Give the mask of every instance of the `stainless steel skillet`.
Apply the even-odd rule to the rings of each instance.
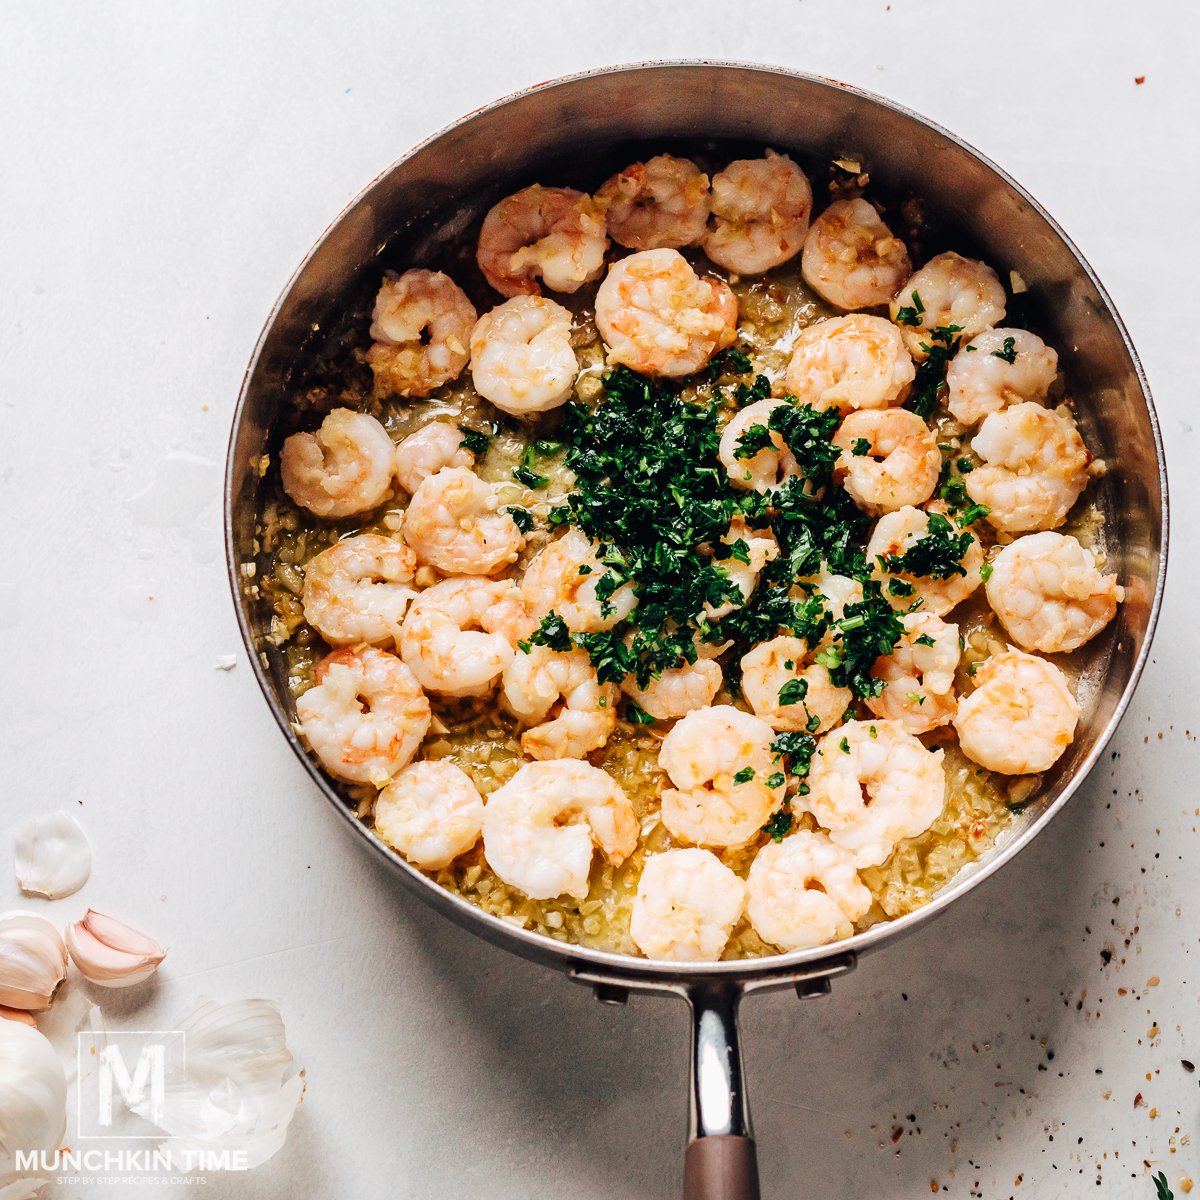
[[[282,731],[322,792],[368,851],[388,859],[402,885],[457,923],[487,940],[591,985],[600,1001],[620,1004],[631,990],[672,993],[688,1001],[693,1019],[690,1124],[684,1184],[685,1200],[744,1200],[758,1196],[757,1171],[738,1043],[737,1009],[744,994],[791,986],[803,997],[821,994],[863,954],[924,925],[1020,852],[1075,792],[1102,752],[1125,710],[1147,657],[1165,577],[1167,518],[1165,462],[1154,408],[1134,349],[1100,282],[1063,232],[1018,184],[952,134],[881,98],[832,81],[773,68],[718,62],[663,62],[603,69],[546,83],[479,110],[424,142],[381,175],[332,224],[298,269],[268,319],[249,366],[235,415],[227,466],[225,505],[228,569],[241,631],[263,694]],[[282,658],[265,638],[270,618],[254,589],[255,519],[260,507],[259,455],[278,446],[290,389],[310,367],[328,327],[384,266],[422,265],[439,243],[467,226],[498,198],[529,182],[568,183],[594,173],[590,165],[621,147],[681,140],[741,141],[787,150],[807,164],[849,155],[868,163],[874,180],[894,194],[918,196],[1002,273],[1016,270],[1029,287],[1039,327],[1060,351],[1088,440],[1110,463],[1099,493],[1107,518],[1110,557],[1128,596],[1080,682],[1084,714],[1076,741],[1009,833],[922,909],[832,946],[750,961],[684,965],[635,959],[562,944],[505,923],[438,887],[379,842],[349,812],[334,786],[307,755],[292,730],[294,711]]]

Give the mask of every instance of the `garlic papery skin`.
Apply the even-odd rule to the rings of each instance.
[[[71,959],[84,978],[97,985],[114,988],[128,987],[143,982],[155,972],[167,952],[150,937],[117,920],[89,908],[83,919],[67,927],[65,940]]]
[[[0,1021],[0,1194],[14,1197],[34,1195],[46,1179],[15,1170],[16,1153],[20,1151],[53,1154],[60,1146],[65,1132],[67,1083],[63,1067],[50,1042],[38,1031],[13,1021]]]
[[[0,1006],[0,1019],[18,1022],[33,1028],[37,1028],[36,1020],[30,1012],[4,1006]]]
[[[36,913],[16,910],[0,914],[0,1005],[30,1011],[38,1011],[48,1007],[66,972],[67,952],[59,932],[51,922]]]
[[[15,862],[18,886],[27,894],[56,899],[71,895],[82,887],[89,877],[92,863],[91,848],[85,833],[73,815],[61,810],[31,818],[18,828],[15,839]]]
[[[178,1024],[173,1040],[168,1039],[166,1055],[167,1066],[162,1120],[151,1117],[149,1097],[134,1106],[134,1110],[171,1136],[161,1147],[181,1170],[197,1151],[241,1151],[246,1169],[268,1161],[284,1144],[292,1118],[305,1090],[305,1083],[287,1046],[282,1018],[276,1004],[262,998],[220,1004],[208,1000]]]

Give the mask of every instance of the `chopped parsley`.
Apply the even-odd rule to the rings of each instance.
[[[914,327],[920,327],[926,310],[919,296],[918,292],[914,290],[911,294],[912,305],[899,307],[896,313],[895,319],[898,324]]]
[[[781,772],[775,772],[765,778],[765,783],[768,788],[775,789],[784,786],[785,780],[785,775]]]
[[[909,545],[902,554],[891,553],[879,556],[880,566],[888,573],[930,578],[948,579],[956,575],[965,577],[966,571],[961,561],[968,548],[975,540],[969,532],[955,533],[954,527],[948,518],[938,513],[928,513],[927,533]]]
[[[780,842],[791,831],[794,821],[793,813],[785,809],[781,809],[774,813],[768,822],[762,827],[762,831],[770,835],[773,841]]]
[[[739,770],[733,777],[735,784],[743,784],[752,780],[755,775],[755,768],[748,766]]]
[[[871,444],[867,438],[859,437],[851,445],[852,454],[857,457],[862,457],[870,454]]]
[[[531,489],[539,489],[546,486],[549,481],[549,477],[534,472],[523,463],[514,468],[512,474],[514,479]]]
[[[960,528],[964,528],[989,515],[991,511],[990,507],[984,504],[971,504],[956,515],[956,522]]]
[[[996,357],[1009,364],[1015,363],[1017,356],[1017,352],[1015,348],[1015,339],[1012,335],[1004,338],[1002,349],[991,352],[991,356]]]
[[[938,406],[947,389],[945,378],[948,365],[959,345],[960,340],[957,336],[962,330],[961,326],[952,324],[925,330],[927,340],[920,343],[921,348],[926,354],[926,358],[918,364],[907,405],[915,414],[927,419]]]
[[[458,425],[459,430],[464,436],[459,445],[477,456],[485,455],[490,447],[491,437],[483,432],[473,429],[465,425]]]
[[[625,715],[630,722],[636,725],[645,725],[652,724],[655,718],[634,701],[627,697],[625,707]]]
[[[518,645],[523,652],[529,653],[532,646],[537,645],[545,646],[554,651],[563,652],[569,651],[572,647],[571,633],[562,617],[552,611],[542,621],[537,630],[532,633],[527,640],[519,641]]]
[[[932,647],[936,644],[934,638],[927,634],[922,634],[913,640],[915,645],[928,646]]]
[[[864,699],[880,695],[884,681],[872,678],[871,672],[877,658],[891,654],[903,633],[902,622],[891,605],[884,597],[877,581],[869,580],[863,584],[864,599],[845,605],[843,618],[835,625],[842,661],[829,672],[834,685],[848,688],[856,699]]]
[[[1174,1194],[1170,1188],[1164,1172],[1160,1171],[1158,1174],[1152,1177],[1156,1190],[1156,1195],[1155,1200],[1174,1200]]]
[[[839,747],[843,753],[850,754],[850,747],[848,738],[844,736],[839,743]]]
[[[516,506],[509,506],[504,509],[513,519],[519,531],[523,533],[528,533],[532,531],[535,525],[535,520],[533,516],[527,509]]]
[[[981,565],[980,572],[982,581],[985,583],[990,579],[993,573],[993,565],[989,562],[985,562]]]
[[[794,678],[786,681],[779,690],[778,698],[780,706],[790,706],[801,702],[806,698],[808,690],[808,684],[806,680],[798,678]]]
[[[770,746],[773,754],[787,756],[789,771],[802,778],[807,776],[816,747],[816,740],[810,733],[786,731],[777,734]]]

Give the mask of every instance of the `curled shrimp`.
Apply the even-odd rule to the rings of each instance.
[[[965,477],[966,491],[973,501],[989,507],[987,519],[996,529],[1011,532],[1052,529],[1062,525],[1087,484],[1091,457],[1067,408],[1049,410],[1034,402],[1022,402],[987,417],[971,442],[971,449],[985,461]]]
[[[951,361],[946,374],[948,393],[947,406],[952,416],[965,425],[974,425],[993,413],[1020,402],[1044,400],[1057,375],[1058,357],[1038,336],[1026,330],[1014,328],[994,328],[986,330],[960,349]]]
[[[434,421],[424,426],[398,443],[395,449],[395,472],[398,482],[411,495],[425,479],[446,467],[471,468],[476,460],[474,454],[463,445],[463,433],[458,427],[442,421]]]
[[[412,585],[417,560],[411,549],[400,541],[374,534],[360,534],[336,543],[310,560],[305,566],[302,602],[305,619],[332,645],[360,643],[385,644],[396,639],[408,605],[418,590]]]
[[[798,830],[777,843],[769,843],[758,851],[747,875],[747,916],[761,939],[788,951],[817,946],[851,936],[854,923],[865,915],[872,905],[872,895],[859,878],[852,855],[836,845],[824,834]]]
[[[906,409],[854,411],[846,416],[831,440],[842,452],[837,471],[845,489],[864,512],[877,516],[910,505],[919,505],[931,497],[937,485],[941,467],[941,457],[935,433],[920,416]]]
[[[726,557],[716,561],[716,566],[738,589],[739,599],[726,601],[719,605],[704,604],[704,616],[710,622],[718,620],[748,602],[766,565],[778,557],[780,551],[777,541],[771,529],[755,530],[740,515],[731,520],[730,528],[721,538],[722,545],[730,548]]]
[[[1011,648],[984,661],[975,673],[975,691],[960,700],[954,723],[962,751],[971,760],[992,771],[1008,775],[1041,773],[1053,766],[1073,740],[1080,709],[1060,668],[1042,658]]]
[[[767,722],[725,704],[688,712],[667,734],[659,751],[659,764],[675,786],[662,791],[661,817],[668,831],[678,840],[698,845],[725,847],[742,845],[753,839],[783,797],[783,777],[776,767],[771,744],[775,732]]]
[[[821,410],[835,408],[844,413],[860,409],[882,409],[898,403],[915,376],[915,368],[898,329],[885,319],[861,313],[816,322],[805,329],[796,340],[785,376],[786,390],[800,402]]]
[[[521,735],[522,752],[534,759],[580,758],[604,745],[615,727],[618,690],[613,683],[601,683],[585,649],[558,651],[536,644],[515,655],[502,675],[502,695],[506,707],[528,728]]]
[[[780,433],[769,428],[772,411],[789,402],[778,399],[766,399],[754,402],[734,414],[723,429],[718,448],[718,457],[724,466],[733,486],[745,490],[765,492],[779,485],[788,476],[801,474],[799,466]],[[757,450],[752,445],[742,445],[742,439],[750,435],[751,440],[761,428],[770,436]]]
[[[577,759],[527,763],[505,784],[490,795],[484,811],[483,828],[484,850],[489,865],[499,878],[534,899],[551,899],[565,894],[581,900],[588,895],[590,870],[595,848],[613,865],[620,865],[637,847],[638,826],[633,806],[617,782],[603,770]]]
[[[481,835],[484,810],[483,798],[469,776],[457,766],[445,761],[418,761],[404,768],[382,791],[375,801],[374,828],[377,835],[388,845],[403,855],[407,861],[425,870],[441,869],[474,846]]]
[[[801,264],[803,278],[818,295],[837,308],[848,310],[886,305],[913,270],[904,242],[894,236],[877,211],[868,201],[858,198],[833,201],[812,224],[805,239]]]
[[[743,693],[756,714],[777,730],[821,732],[840,724],[854,700],[850,690],[833,684],[827,667],[814,660],[814,654],[803,639],[791,636],[779,636],[758,644],[741,659]],[[810,727],[814,717],[820,723],[815,730]]]
[[[514,658],[517,641],[527,628],[527,615],[518,590],[513,582],[469,577],[444,580],[421,592],[411,604],[401,630],[399,645],[404,660],[423,688],[449,696],[472,696],[485,694]]]
[[[596,295],[595,320],[611,361],[646,374],[671,377],[690,375],[705,366],[715,353],[736,340],[737,301],[727,283],[710,276],[700,277],[678,251],[666,248],[636,252],[612,264]]]
[[[338,779],[382,787],[413,759],[431,722],[431,708],[413,673],[398,657],[372,646],[336,649],[317,666],[316,684],[297,699],[297,714],[304,737],[324,767]]]
[[[468,341],[477,316],[474,306],[461,289],[445,273],[413,269],[393,280],[385,281],[376,299],[370,333],[374,342],[367,355],[377,383],[387,391],[404,396],[425,396],[440,386],[459,377],[469,358]]]
[[[921,734],[950,723],[958,705],[952,688],[960,657],[959,627],[929,612],[920,611],[900,617],[904,632],[891,653],[876,660],[871,673],[874,678],[883,681],[883,691],[867,700],[868,706],[877,717],[897,721],[911,734]]]
[[[477,253],[478,264],[489,284],[506,297],[540,293],[538,277],[547,289],[570,294],[601,275],[608,246],[603,208],[592,197],[570,188],[549,188],[534,184],[500,201],[486,215],[480,231]]]
[[[1124,600],[1124,589],[1117,584],[1116,574],[1102,575],[1093,553],[1073,537],[1049,531],[1021,536],[999,551],[992,563],[992,572],[985,586],[988,600],[1008,634],[1024,649],[1052,653],[1072,652],[1100,633],[1115,616],[1117,604]]]
[[[468,469],[447,467],[428,477],[419,484],[404,515],[402,530],[404,538],[421,561],[447,574],[493,574],[515,562],[526,541],[510,513],[502,511],[496,490]]]
[[[901,840],[923,834],[941,814],[945,803],[944,753],[941,749],[931,752],[897,721],[850,721],[821,739],[808,774],[809,794],[800,801],[828,833],[831,841],[850,853],[857,868],[882,864]]]
[[[942,568],[935,574],[920,574],[895,564],[894,558],[902,559],[925,539],[942,537],[939,522],[949,522],[939,504],[926,511],[908,505],[880,518],[867,544],[866,556],[874,575],[883,585],[883,593],[895,609],[908,610],[919,601],[921,610],[943,617],[974,592],[981,585],[984,553],[978,538],[971,534],[956,564]],[[965,531],[954,529],[952,522],[948,535],[959,539]]]
[[[890,306],[891,319],[898,324],[910,354],[918,362],[927,358],[935,341],[958,337],[967,342],[1002,321],[1005,314],[1005,291],[994,271],[984,263],[947,251],[933,258],[909,278],[898,291]],[[938,338],[937,330],[949,331]]]
[[[573,633],[596,632],[611,628],[629,616],[638,602],[632,584],[624,583],[606,599],[601,599],[597,592],[597,586],[608,570],[597,559],[597,547],[578,529],[572,528],[536,554],[530,561],[521,582],[521,592],[532,618],[539,621],[553,611],[557,613]]]
[[[747,885],[709,850],[693,849],[672,849],[646,858],[631,910],[630,937],[647,958],[674,961],[718,961],[743,910]]]
[[[567,309],[544,297],[524,295],[513,297],[481,317],[471,336],[471,370],[476,390],[497,407],[517,417],[541,413],[562,405],[572,392],[579,366],[571,341],[571,314]]]
[[[709,179],[692,161],[665,154],[632,165],[609,179],[596,193],[596,200],[605,209],[608,234],[618,244],[636,250],[683,247],[699,243],[704,236],[709,214]]]
[[[708,258],[728,270],[747,275],[760,274],[794,257],[802,249],[812,209],[812,193],[809,181],[798,165],[789,156],[767,150],[764,158],[736,160],[712,178],[711,204],[712,222],[703,243]]]
[[[664,670],[658,677],[650,680],[645,688],[638,686],[635,675],[626,675],[621,684],[621,691],[655,720],[671,720],[711,705],[723,682],[722,671],[717,661],[699,657],[696,662]]]
[[[317,431],[296,433],[286,439],[282,448],[280,464],[282,487],[292,500],[318,517],[336,519],[367,512],[378,507],[389,495],[392,481],[394,448],[389,436],[381,423],[370,415],[343,408],[330,411]]]

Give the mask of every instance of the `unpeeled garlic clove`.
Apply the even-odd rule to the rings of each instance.
[[[28,1011],[20,1010],[0,1005],[0,1019],[10,1020],[36,1028],[36,1022],[33,1016]]]
[[[38,1011],[48,1007],[66,972],[67,952],[62,938],[53,924],[37,913],[16,910],[0,914],[0,1005],[28,1011]]]
[[[63,1067],[51,1043],[38,1031],[12,1021],[0,1021],[0,1195],[15,1198],[42,1195],[40,1188],[47,1180],[15,1165],[17,1151],[51,1154],[60,1147],[65,1130],[67,1083]]]
[[[16,831],[15,861],[18,884],[23,892],[52,899],[62,898],[79,890],[89,878],[92,859],[90,844],[78,821],[69,813],[60,810],[31,818]]]
[[[132,986],[150,977],[164,959],[166,951],[151,938],[114,919],[89,908],[83,919],[69,926],[66,931],[66,944],[72,960],[85,979],[99,985],[116,988]]]

